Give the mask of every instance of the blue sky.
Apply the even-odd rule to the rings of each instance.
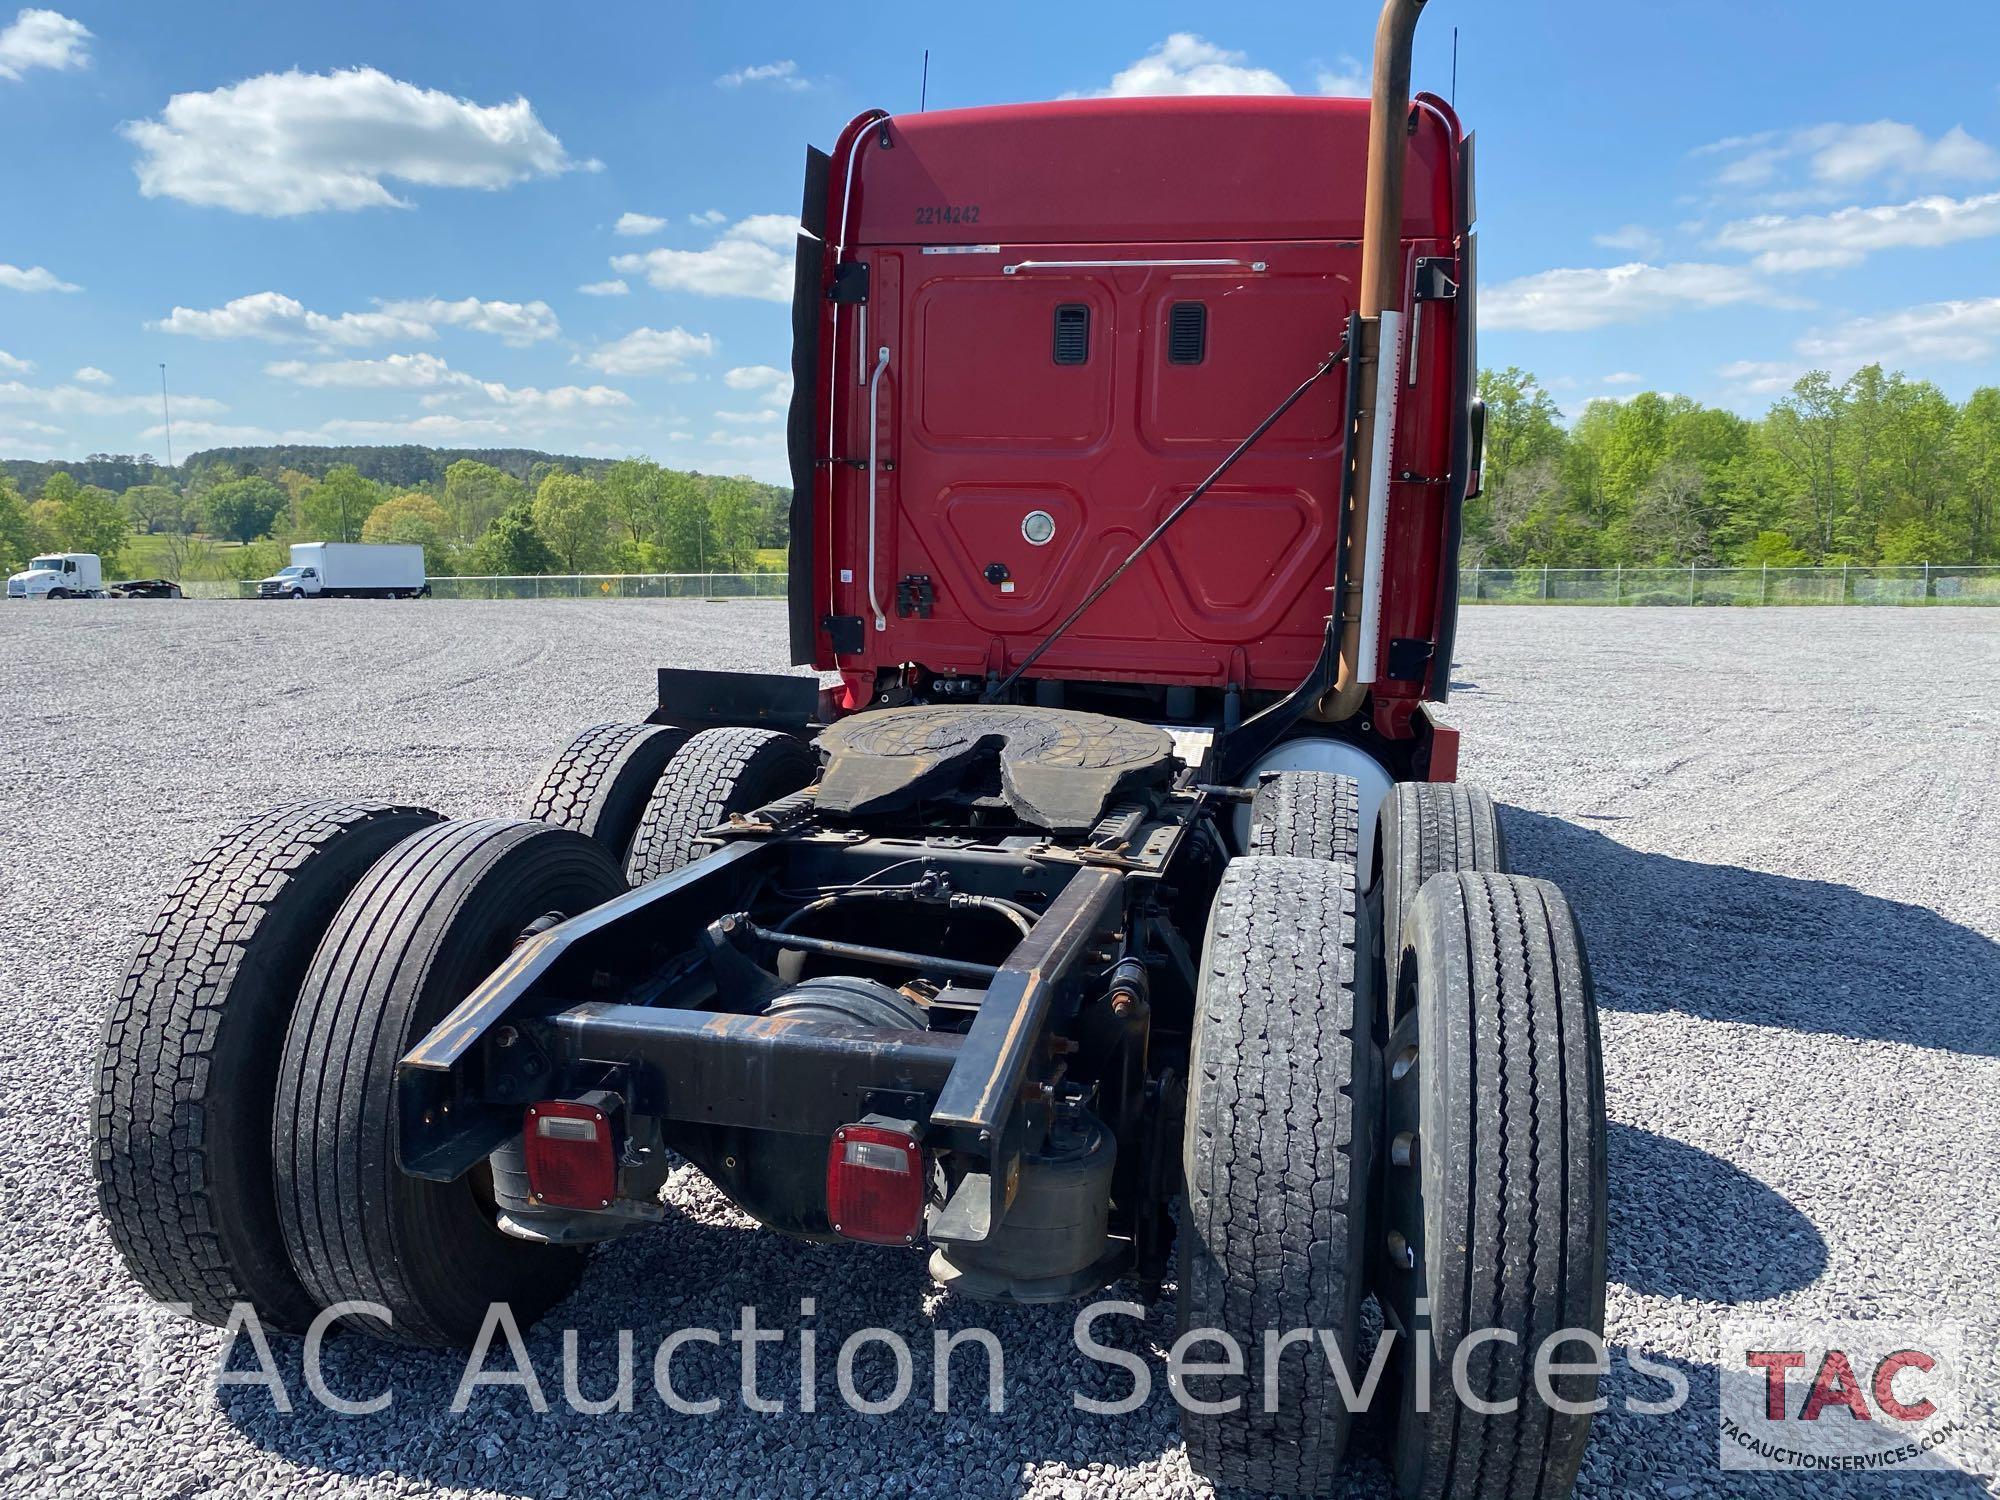
[[[995,11],[928,6],[394,4],[89,4],[22,10],[0,3],[0,457],[165,450],[158,414],[159,362],[172,376],[175,456],[226,441],[421,442],[648,455],[678,465],[782,480],[789,243],[804,143],[826,145],[860,108],[915,109],[922,48],[931,48],[931,105],[992,104],[1081,92],[1357,90],[1374,23],[1368,0],[1257,7],[1018,2]],[[1989,0],[1948,0],[1918,9],[1842,3],[1485,4],[1431,0],[1419,40],[1417,86],[1449,91],[1452,27],[1460,28],[1457,104],[1479,138],[1483,362],[1532,368],[1572,414],[1591,398],[1662,388],[1757,413],[1805,367],[1845,372],[1876,358],[1964,394],[2000,379],[2000,13]]]

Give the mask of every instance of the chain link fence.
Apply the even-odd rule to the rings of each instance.
[[[1463,603],[1611,605],[2000,605],[2000,566],[1959,565],[1865,566],[1811,568],[1465,568],[1460,570],[1460,598]],[[524,575],[446,576],[428,580],[434,598],[463,600],[735,598],[784,598],[785,573],[752,573]],[[185,583],[185,593],[192,598],[254,598],[254,582]]]
[[[610,598],[783,598],[786,594],[786,575],[780,572],[753,573],[510,575],[432,576],[428,581],[433,598],[463,600],[589,599]],[[214,599],[256,598],[255,581],[228,581],[213,583],[183,583],[186,597]]]
[[[1777,606],[1786,605],[2000,605],[2000,566],[1960,565],[1859,566],[1795,568],[1461,568],[1460,599],[1466,603],[1524,604]]]

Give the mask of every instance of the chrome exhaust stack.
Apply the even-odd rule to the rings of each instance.
[[[1401,247],[1413,39],[1425,0],[1385,0],[1378,22],[1374,52],[1359,300],[1360,348],[1352,353],[1349,379],[1361,381],[1353,446],[1352,510],[1345,529],[1345,597],[1334,603],[1341,624],[1336,685],[1320,698],[1313,717],[1334,723],[1354,716],[1374,678],[1379,639],[1381,580],[1401,344],[1402,260]]]

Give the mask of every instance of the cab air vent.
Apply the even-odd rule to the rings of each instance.
[[[1200,302],[1179,302],[1171,307],[1168,346],[1168,360],[1170,364],[1189,365],[1201,363],[1205,356],[1206,334],[1206,305]]]
[[[1053,340],[1053,360],[1056,365],[1080,365],[1086,363],[1089,349],[1089,308],[1082,304],[1061,304],[1055,308]]]

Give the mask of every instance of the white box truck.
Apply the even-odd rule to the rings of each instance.
[[[99,555],[86,553],[56,553],[36,556],[30,562],[28,568],[9,577],[6,590],[8,598],[93,598],[102,596],[102,573]]]
[[[313,542],[292,544],[289,566],[257,583],[258,598],[306,599],[343,597],[408,598],[429,594],[422,546],[412,544],[374,544]]]

